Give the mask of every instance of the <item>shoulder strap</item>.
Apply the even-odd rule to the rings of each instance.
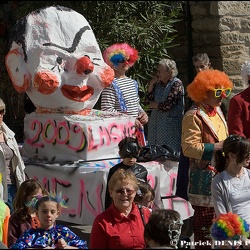
[[[125,101],[122,93],[119,87],[116,83],[114,79],[112,82],[112,85],[116,93],[120,107],[122,112],[126,112],[127,110],[126,102]]]
[[[142,208],[142,205],[138,204],[137,205],[139,209],[142,220],[144,227],[146,225],[144,215]]]

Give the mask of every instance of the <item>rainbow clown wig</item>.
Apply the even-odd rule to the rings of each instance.
[[[244,220],[236,214],[231,213],[233,212],[229,212],[226,214],[222,214],[215,219],[214,218],[213,223],[211,227],[211,235],[214,240],[230,240],[228,239],[234,240],[238,240],[240,236],[244,236],[248,237],[249,235],[249,226],[245,220]]]
[[[225,73],[221,71],[212,69],[201,71],[196,75],[196,76],[193,81],[193,82],[188,85],[187,88],[187,93],[190,98],[194,101],[197,102],[201,102],[206,99],[207,99],[207,93],[209,90],[213,90],[217,88],[222,88],[224,89],[229,88],[233,89],[233,83]]]
[[[119,62],[127,62],[128,65],[133,66],[136,61],[138,58],[138,51],[134,48],[132,48],[129,44],[125,43],[118,43],[111,45],[111,46],[104,50],[103,55],[104,60],[109,66],[113,68],[113,69],[117,67]]]

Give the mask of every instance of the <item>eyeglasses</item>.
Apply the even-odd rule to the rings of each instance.
[[[126,189],[116,189],[118,190],[114,190],[117,194],[121,194],[121,195],[125,194],[126,191],[127,195],[132,195],[135,191],[136,190]]]
[[[230,88],[222,89],[216,88],[218,89],[214,89],[215,97],[218,98],[222,96],[223,97],[227,97],[231,94],[231,90],[233,89]]]

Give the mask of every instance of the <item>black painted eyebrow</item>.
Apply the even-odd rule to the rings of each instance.
[[[66,51],[70,53],[73,53],[76,49],[76,48],[78,45],[80,41],[81,37],[85,31],[90,30],[91,30],[89,26],[85,26],[79,30],[76,34],[71,47],[68,48],[64,47],[61,46],[53,43],[44,43],[43,46],[53,46],[61,49]]]

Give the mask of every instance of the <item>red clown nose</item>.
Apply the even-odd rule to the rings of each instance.
[[[223,98],[226,98],[226,93],[223,91],[221,94],[222,99]]]

